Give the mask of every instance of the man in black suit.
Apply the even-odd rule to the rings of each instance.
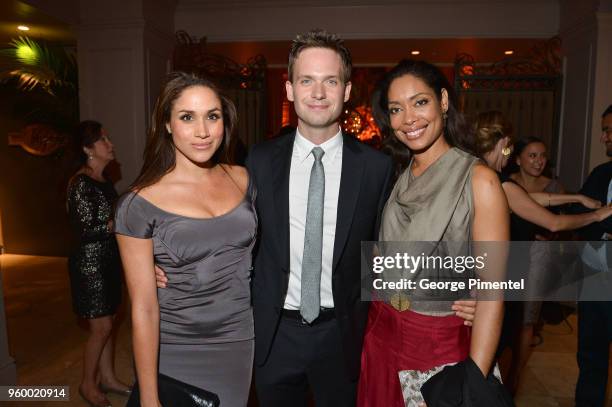
[[[612,301],[580,301],[578,305],[578,349],[577,358],[580,371],[576,389],[576,407],[603,407],[605,403],[606,386],[608,377],[609,355],[610,342],[612,342]],[[588,177],[580,192],[585,195],[610,205],[612,199],[612,160],[595,168]],[[594,223],[578,231],[582,238],[589,241],[610,240],[612,232],[612,216],[601,222]],[[612,105],[610,105],[602,115],[602,140],[605,144],[607,156],[612,158]],[[607,252],[607,259],[601,260],[597,254],[592,262],[583,258],[588,264],[607,263],[606,267],[609,275],[612,259],[611,242],[602,242],[603,246],[596,247],[599,254]],[[599,272],[606,270],[595,270]],[[612,290],[612,280],[610,286]]]
[[[287,98],[293,102],[298,118],[298,129],[289,134],[255,146],[248,155],[247,167],[258,188],[256,205],[259,219],[259,246],[256,252],[252,288],[256,341],[255,380],[260,406],[306,406],[309,385],[317,406],[354,406],[361,350],[367,316],[368,304],[360,300],[360,242],[377,239],[377,220],[386,199],[392,167],[390,158],[342,133],[339,124],[339,118],[350,93],[351,58],[341,39],[324,31],[312,31],[297,37],[292,46],[289,58],[289,80],[286,84]],[[314,233],[309,222],[320,209],[314,209],[308,196],[318,193],[311,185],[318,164],[319,160],[323,173],[322,216]],[[312,316],[304,308],[305,286],[303,282],[314,269],[316,274],[315,294],[318,298],[317,309]],[[318,249],[315,264],[310,260],[314,240]],[[315,156],[317,146],[322,152],[322,157]]]
[[[390,158],[342,133],[338,122],[343,106],[350,96],[351,56],[340,38],[321,30],[314,30],[296,37],[290,49],[286,87],[287,97],[293,103],[299,121],[296,131],[255,146],[248,155],[246,164],[258,190],[256,203],[259,220],[259,244],[255,256],[252,291],[255,326],[255,381],[261,407],[307,406],[309,388],[317,406],[354,406],[364,332],[367,320],[368,302],[361,301],[360,242],[378,239],[378,221],[389,192],[392,164]],[[455,304],[458,315],[472,320],[475,302],[460,302]],[[316,312],[312,315],[308,305],[312,302],[312,273],[316,276],[314,288]],[[320,209],[313,202],[312,195],[318,195]],[[315,180],[319,171],[321,182]]]

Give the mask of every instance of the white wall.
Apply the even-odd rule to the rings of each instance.
[[[612,11],[600,11],[607,6],[606,1],[590,0],[583,0],[579,2],[572,0],[561,0],[560,34],[562,39],[562,49],[565,67],[564,76],[565,93],[562,109],[561,145],[559,165],[559,174],[566,187],[577,191],[593,168],[607,160],[603,146],[599,141],[601,133],[601,113],[612,101],[612,29]]]
[[[449,37],[528,38],[548,38],[557,34],[559,27],[559,5],[557,0],[511,1],[489,0],[456,1],[450,0],[433,0],[429,1],[407,0],[298,1],[287,0],[263,1],[226,0],[222,1],[202,0],[178,0],[175,18],[175,26],[177,30],[181,29],[196,37],[206,36],[210,42],[253,40],[275,40],[292,39],[296,33],[315,28],[324,28],[348,39],[391,38],[445,38]]]
[[[115,145],[117,160],[121,166],[122,179],[117,185],[118,190],[123,190],[134,180],[140,170],[150,114],[161,83],[169,65],[174,41],[173,13],[174,1],[132,0],[110,0],[93,3],[87,0],[81,0],[81,19],[77,31],[77,43],[79,70],[80,104],[81,119],[94,119],[103,123]]]
[[[590,133],[591,143],[589,154],[589,170],[608,159],[604,153],[605,149],[599,140],[601,133],[601,115],[606,108],[612,103],[612,6],[608,12],[601,12],[597,13],[597,31],[596,54],[596,67],[594,73],[592,124]]]

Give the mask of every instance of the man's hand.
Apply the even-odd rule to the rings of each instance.
[[[157,287],[160,288],[167,288],[167,284],[168,280],[165,273],[159,266],[155,265],[155,271]],[[472,317],[473,319],[473,314]]]
[[[464,324],[468,326],[472,326],[476,310],[477,302],[476,300],[456,300],[452,306],[452,310],[455,311],[455,315],[459,317],[464,319]]]

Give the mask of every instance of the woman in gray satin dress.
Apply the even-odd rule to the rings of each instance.
[[[122,197],[117,208],[115,228],[132,303],[133,345],[142,406],[158,406],[157,389],[157,372],[218,394],[222,407],[243,407],[247,404],[252,369],[254,332],[249,286],[252,249],[255,241],[257,222],[254,206],[255,190],[244,168],[228,164],[228,148],[236,117],[235,107],[211,82],[195,75],[178,72],[169,75],[156,104],[146,147],[143,167],[130,192]],[[154,263],[164,269],[169,281],[165,289],[156,289]]]

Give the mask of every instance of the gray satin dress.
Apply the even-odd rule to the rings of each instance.
[[[159,372],[218,394],[223,407],[245,407],[248,400],[254,351],[254,334],[250,290],[251,253],[256,237],[257,219],[254,206],[255,192],[253,184],[249,182],[248,190],[239,205],[224,215],[211,218],[192,218],[166,212],[134,193],[125,194],[118,203],[115,224],[116,233],[134,237],[153,240],[155,263],[165,270],[169,280],[167,289],[158,289],[160,312],[160,339]]]

